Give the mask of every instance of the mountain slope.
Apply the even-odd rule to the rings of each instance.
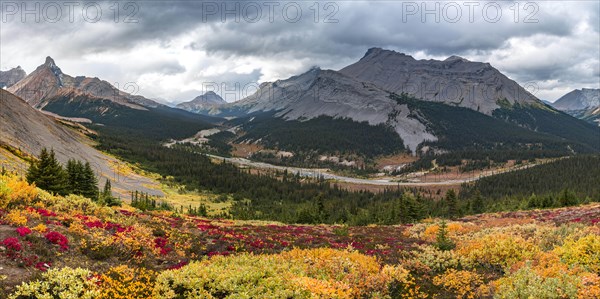
[[[7,88],[13,85],[25,77],[26,75],[25,71],[19,66],[16,67],[7,71],[0,71],[0,88]]]
[[[574,90],[564,95],[552,104],[553,107],[562,111],[588,110],[589,108],[596,107],[600,106],[600,89],[590,89],[584,88]]]
[[[192,135],[198,131],[212,126],[211,123],[221,121],[216,118],[203,116],[163,105],[138,95],[132,95],[118,89],[107,82],[99,79],[80,76],[74,77],[64,74],[51,57],[47,57],[45,63],[39,66],[35,71],[19,82],[8,89],[24,99],[33,107],[57,114],[63,117],[88,119],[97,124],[121,128],[122,130],[135,131],[139,134],[148,135],[156,139],[180,138]]]
[[[389,93],[370,84],[364,84],[357,81],[336,71],[314,68],[303,74],[284,80],[262,84],[256,93],[242,100],[219,107],[216,113],[223,116],[236,116],[258,112],[275,112],[273,116],[287,120],[306,120],[324,116],[335,118],[347,118],[357,122],[366,122],[372,126],[385,125],[393,129],[402,139],[406,147],[411,150],[415,150],[418,144],[426,140],[435,141],[436,137],[428,132],[424,124],[413,118],[408,117],[410,110],[404,105],[399,105],[389,97]],[[323,130],[332,129],[325,126]]]
[[[552,106],[573,116],[582,119],[591,123],[597,123],[600,127],[600,89],[590,89],[585,88],[578,90],[574,90],[566,94],[553,103]]]
[[[531,150],[538,154],[557,156],[581,152],[598,151],[600,147],[597,128],[558,111],[540,101],[517,84],[486,63],[473,62],[454,56],[444,61],[426,60],[417,60],[403,54],[375,48],[369,50],[360,61],[339,71],[313,69],[303,74],[286,79],[262,84],[256,93],[237,102],[225,104],[213,109],[208,113],[241,118],[230,122],[241,127],[247,136],[237,139],[247,142],[257,142],[267,146],[285,150],[301,148],[297,144],[313,144],[308,131],[298,130],[294,127],[310,128],[316,136],[350,136],[342,128],[327,119],[347,119],[358,123],[365,122],[372,126],[381,126],[392,128],[403,141],[396,146],[398,151],[402,150],[401,144],[415,154],[418,149],[440,153],[451,151],[504,151],[514,156],[521,152]],[[436,86],[449,90],[453,87],[466,94],[459,103],[450,98],[428,93]],[[426,93],[401,93],[408,86],[425,86]],[[268,128],[275,128],[279,132],[297,132],[292,138],[270,132]],[[352,140],[334,138],[341,144],[352,144]],[[384,146],[386,154],[391,153],[388,146]],[[375,135],[385,136],[385,131]],[[271,119],[260,113],[268,113]],[[371,144],[377,148],[383,144]],[[365,130],[355,127],[356,132]],[[281,124],[280,119],[289,121]],[[329,144],[323,147],[335,148]],[[300,122],[313,122],[306,125]]]
[[[114,168],[119,164],[117,160],[100,152],[92,147],[89,140],[81,134],[60,124],[57,120],[38,111],[30,106],[23,100],[5,90],[0,90],[0,143],[3,147],[22,152],[31,156],[37,156],[43,147],[54,149],[58,159],[63,163],[72,158],[89,162],[99,176],[113,180],[112,184],[116,192],[125,195],[127,190],[143,190],[152,194],[161,194],[163,192],[146,187],[154,184],[151,180],[132,174],[125,175]]]
[[[47,57],[44,64],[40,65],[35,71],[19,82],[8,89],[12,93],[23,98],[33,106],[37,108],[42,108],[54,97],[68,93],[75,92],[93,96],[110,100],[121,105],[135,109],[144,110],[149,107],[155,108],[163,105],[145,98],[141,96],[131,95],[116,88],[109,83],[100,79],[81,76],[73,77],[63,73],[51,57]]]
[[[542,105],[542,103],[517,83],[504,75],[488,63],[472,62],[457,56],[452,56],[443,61],[431,60],[417,60],[408,55],[378,48],[370,48],[359,61],[340,70],[344,74],[360,81],[374,84],[385,90],[399,94],[405,93],[421,100],[440,102],[451,105],[469,108],[490,115],[493,111],[501,106],[497,104],[498,100],[506,100],[511,103]]]
[[[195,98],[191,101],[178,104],[176,107],[185,110],[196,113],[209,113],[211,109],[227,103],[227,102],[218,95],[212,91],[205,92],[206,93]]]

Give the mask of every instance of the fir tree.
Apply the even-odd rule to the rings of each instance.
[[[91,166],[89,162],[84,163],[86,164],[81,164],[82,171],[81,182],[82,195],[91,199],[95,201],[98,200],[99,193],[98,186],[98,181]]]
[[[67,176],[62,166],[56,158],[53,149],[49,152],[45,147],[41,152],[39,159],[31,162],[26,178],[29,183],[34,183],[41,189],[61,195],[67,195],[69,192]]]
[[[106,198],[108,197],[112,197],[112,190],[111,181],[108,179],[106,179],[103,191],[102,193],[102,197]]]
[[[82,181],[83,171],[83,167],[82,162],[71,159],[67,163],[66,169],[67,173],[67,180],[69,188],[69,192],[73,194],[81,195],[83,194]]]
[[[483,213],[485,209],[484,206],[483,198],[479,190],[476,190],[473,198],[471,208],[473,213],[478,214]]]
[[[451,189],[447,191],[445,198],[445,202],[447,210],[447,216],[450,218],[454,217],[458,215],[457,197],[455,192],[454,189]]]
[[[449,237],[448,235],[447,226],[445,221],[442,221],[439,227],[438,233],[437,233],[435,246],[439,249],[445,251],[454,249],[456,245],[455,244]]]

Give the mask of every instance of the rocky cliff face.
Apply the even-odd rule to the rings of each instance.
[[[7,71],[0,71],[0,88],[7,88],[13,85],[22,79],[26,76],[26,72],[19,66],[16,67]]]
[[[417,60],[407,55],[374,47],[368,51],[361,60],[339,71],[313,69],[303,74],[286,79],[262,84],[256,93],[235,103],[224,104],[210,110],[208,114],[223,116],[244,116],[255,113],[272,111],[275,117],[287,120],[308,120],[323,116],[350,119],[357,122],[367,122],[371,125],[385,124],[394,129],[402,139],[406,148],[415,153],[421,143],[437,146],[442,151],[472,147],[478,145],[490,148],[506,142],[527,143],[544,138],[536,135],[538,131],[557,136],[554,146],[562,148],[561,140],[577,135],[577,142],[583,143],[592,132],[592,128],[551,108],[487,63],[472,62],[454,55],[443,61],[431,60]],[[565,133],[567,125],[575,131]],[[322,130],[336,130],[325,126]],[[252,122],[252,117],[244,118]]]
[[[427,127],[415,118],[408,117],[410,111],[406,105],[399,105],[389,97],[389,93],[371,84],[359,82],[352,78],[335,71],[313,68],[304,74],[275,82],[262,84],[256,93],[238,102],[222,105],[217,113],[227,115],[228,111],[244,111],[248,113],[268,111],[277,111],[276,116],[291,120],[311,119],[320,116],[330,116],[336,118],[349,118],[355,121],[361,122],[365,121],[372,125],[390,124],[403,140],[406,147],[414,151],[418,144],[426,140],[435,141],[436,137],[427,131]]]
[[[41,65],[32,73],[7,90],[24,99],[33,106],[37,108],[42,108],[46,105],[48,101],[59,96],[69,94],[81,94],[106,99],[124,106],[141,110],[145,110],[149,107],[155,108],[163,105],[140,96],[128,94],[116,88],[106,81],[95,78],[81,76],[73,77],[63,73],[51,57],[47,57],[45,63]]]
[[[115,191],[125,197],[128,190],[145,190],[153,194],[163,194],[159,191],[146,187],[155,183],[150,180],[134,174],[123,175],[118,173],[117,160],[102,153],[92,147],[90,141],[83,135],[62,125],[54,118],[44,114],[33,108],[21,99],[7,91],[0,89],[0,144],[18,149],[32,156],[37,156],[43,147],[55,150],[57,158],[63,163],[67,163],[68,159],[76,159],[89,162],[103,183],[105,178],[111,179]]]
[[[212,91],[209,91],[204,94],[199,96],[188,102],[184,102],[177,105],[177,108],[183,109],[191,112],[198,113],[209,113],[213,109],[222,105],[228,103],[218,95]]]
[[[585,88],[574,90],[566,94],[550,105],[557,109],[565,112],[573,116],[584,120],[593,123],[600,125],[600,89],[591,89]]]
[[[501,73],[488,63],[472,62],[457,56],[452,56],[443,61],[433,60],[417,60],[410,56],[393,51],[377,48],[373,48],[368,50],[364,57],[357,62],[344,68],[340,72],[357,80],[374,84],[385,90],[399,94],[406,93],[419,99],[429,101],[441,102],[446,104],[469,108],[490,115],[494,109],[499,108],[498,101],[505,99],[510,103],[531,104],[542,104],[539,100],[518,84]]]
[[[581,89],[574,90],[566,94],[553,103],[552,106],[560,110],[565,111],[583,110],[587,110],[591,108],[595,108],[600,106],[600,89],[590,89],[585,88]]]

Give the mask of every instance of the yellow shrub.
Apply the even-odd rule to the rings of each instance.
[[[529,265],[521,268],[515,272],[494,282],[495,290],[494,298],[509,299],[518,299],[541,298],[550,299],[577,298],[578,288],[580,284],[580,280],[577,276],[566,273],[561,273],[556,277],[545,277],[540,275]]]
[[[33,228],[31,229],[35,231],[36,231],[40,233],[45,233],[47,230],[47,226],[42,223],[39,224]]]
[[[38,190],[34,185],[30,185],[25,181],[15,176],[0,176],[0,209],[5,209],[12,206],[28,206],[33,204],[36,199],[38,195]]]
[[[9,196],[11,201],[16,202],[18,201],[21,205],[29,206],[34,202],[38,194],[38,189],[33,185],[29,185],[26,181],[16,178],[11,178],[7,183],[7,187],[12,190],[12,194]]]
[[[473,239],[460,244],[458,250],[459,255],[464,256],[470,265],[496,266],[504,268],[509,267],[517,262],[530,259],[541,250],[531,242],[526,240],[521,237],[502,233],[494,233]]]
[[[460,255],[454,250],[450,250],[444,251],[430,245],[420,245],[417,249],[411,252],[412,257],[408,260],[406,262],[416,265],[423,265],[427,267],[423,269],[426,272],[434,271],[439,273],[444,271],[449,268],[460,268],[465,266],[469,263],[466,258]]]
[[[388,294],[390,284],[394,282],[401,283],[409,281],[408,271],[401,268],[388,266],[382,268],[376,259],[359,253],[329,249],[317,249],[303,250],[295,249],[278,255],[261,255],[243,254],[226,257],[219,256],[200,262],[194,262],[178,270],[162,272],[157,279],[154,296],[162,298],[188,298],[192,297],[209,298],[218,294],[227,294],[233,298],[382,298]],[[413,292],[419,292],[414,287]]]
[[[444,273],[433,278],[433,283],[438,286],[443,286],[447,290],[455,294],[458,299],[473,299],[482,297],[479,287],[483,285],[483,279],[479,274],[468,271],[458,271],[453,269],[449,269]]]
[[[466,226],[460,223],[454,222],[447,223],[447,229],[448,235],[452,237],[456,237],[463,234],[473,230],[476,226]],[[440,228],[438,224],[428,225],[425,229],[422,234],[422,239],[429,241],[434,241],[436,238]]]
[[[597,273],[600,273],[600,236],[596,235],[589,235],[576,240],[567,240],[562,247],[555,248],[555,251],[565,263],[572,266],[579,265],[590,271]]]
[[[9,297],[10,299],[27,298],[72,298],[93,299],[97,298],[99,294],[98,289],[96,284],[98,281],[89,270],[80,268],[74,269],[67,267],[60,269],[51,269],[41,275],[43,279],[26,283],[18,286],[16,292]]]
[[[376,290],[384,289],[390,282],[391,278],[380,271],[381,267],[376,258],[364,255],[354,251],[341,251],[328,248],[317,248],[319,249],[305,250],[295,249],[281,254],[281,258],[303,266],[305,272],[311,277],[316,277],[325,278],[332,283],[336,281],[342,282],[356,294],[362,296],[370,293]],[[339,285],[343,289],[346,287]]]
[[[10,224],[16,226],[24,226],[27,224],[28,220],[25,214],[25,213],[20,210],[12,210],[5,216],[5,220]]]
[[[101,285],[99,299],[119,299],[142,298],[150,298],[152,293],[153,288],[156,275],[154,271],[141,268],[130,268],[125,265],[120,265],[109,269],[108,271],[100,276]]]

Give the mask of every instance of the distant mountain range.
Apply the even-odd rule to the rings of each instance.
[[[590,122],[597,123],[600,127],[600,89],[590,89],[585,88],[574,90],[566,94],[553,103],[552,106],[571,115]]]
[[[87,120],[93,123],[150,136],[155,139],[182,138],[192,135],[198,131],[212,126],[213,121],[218,123],[219,119],[208,117],[178,109],[169,107],[139,95],[133,95],[120,90],[104,80],[82,76],[73,77],[64,73],[51,57],[47,57],[44,63],[33,72],[15,84],[8,88],[8,91],[22,98],[35,108],[50,112],[63,117]]]
[[[204,113],[224,117],[239,117],[231,123],[240,126],[248,134],[237,141],[256,142],[286,150],[283,133],[276,136],[269,128],[285,126],[278,120],[287,120],[287,125],[296,127],[303,126],[317,132],[296,132],[296,138],[307,144],[317,144],[312,138],[323,137],[318,131],[337,130],[333,123],[325,124],[322,117],[334,119],[349,119],[358,123],[365,122],[372,126],[382,125],[395,131],[402,140],[403,148],[414,153],[428,151],[440,153],[451,151],[496,150],[517,150],[532,149],[531,144],[565,153],[572,151],[597,151],[600,147],[596,128],[558,111],[538,99],[518,84],[487,63],[474,62],[455,56],[442,61],[432,60],[416,60],[408,55],[378,48],[372,48],[357,62],[338,71],[314,68],[303,74],[286,79],[262,84],[256,93],[237,102],[219,105]],[[322,127],[315,127],[309,124],[318,118]],[[341,143],[352,144],[351,140],[336,140]],[[353,150],[345,147],[336,151]],[[266,122],[262,126],[256,122]]]
[[[459,152],[467,158],[471,155],[497,155],[526,157],[522,153],[541,156],[557,156],[581,152],[600,151],[599,128],[570,116],[541,101],[518,84],[487,63],[475,62],[456,56],[443,60],[417,60],[405,54],[373,47],[358,61],[338,71],[315,68],[291,78],[261,84],[256,93],[237,102],[227,103],[212,91],[172,108],[138,95],[127,94],[102,79],[65,75],[50,56],[32,73],[9,87],[9,91],[21,97],[34,107],[64,117],[88,120],[97,129],[116,134],[135,134],[158,141],[187,138],[204,129],[219,126],[230,131],[221,142],[242,143],[255,143],[271,149],[290,151],[300,160],[301,156],[330,155],[356,155],[369,158],[382,155],[406,152],[422,155]]]
[[[210,114],[211,110],[219,106],[228,103],[213,91],[209,91],[195,98],[191,101],[178,104],[176,107],[185,110],[192,112],[204,114]]]
[[[26,72],[19,66],[16,67],[7,71],[0,71],[0,88],[7,88],[13,85],[24,78],[26,76]]]
[[[458,56],[452,56],[442,61],[434,60],[417,60],[410,56],[405,54],[379,48],[371,48],[359,61],[340,70],[341,73],[354,78],[360,81],[374,84],[385,90],[399,94],[404,93],[422,100],[444,103],[450,105],[469,108],[490,115],[493,110],[500,108],[497,100],[505,100],[512,105],[516,103],[524,105],[539,105],[539,100],[514,81],[504,75],[488,63],[473,62]]]
[[[131,95],[116,88],[106,81],[101,80],[97,78],[92,78],[81,76],[73,77],[63,73],[51,57],[47,57],[44,64],[40,65],[36,70],[15,84],[8,88],[8,91],[23,98],[33,106],[37,108],[43,108],[54,100],[63,96],[73,97],[82,95],[90,97],[105,99],[120,105],[140,110],[147,110],[147,108],[156,108],[164,105],[137,95]]]

